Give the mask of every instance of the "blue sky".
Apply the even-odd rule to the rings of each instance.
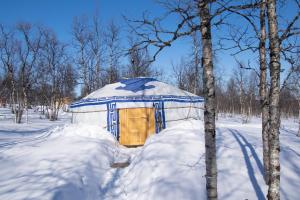
[[[98,15],[104,24],[111,20],[113,20],[119,24],[123,30],[123,41],[127,41],[126,27],[122,15],[125,15],[130,18],[136,18],[140,17],[144,10],[148,10],[151,15],[156,16],[160,15],[163,11],[160,6],[153,0],[0,0],[1,4],[0,9],[0,23],[7,25],[13,25],[20,21],[30,22],[36,24],[42,24],[53,29],[61,40],[65,42],[71,42],[71,26],[73,18],[76,16],[86,15],[90,17],[96,14]],[[181,56],[185,56],[189,53],[190,45],[189,40],[185,39],[177,42],[169,48],[162,52],[158,58],[155,64],[160,67],[170,74],[171,68],[171,60],[175,63],[180,61]],[[232,69],[235,65],[234,59],[226,52],[218,52],[218,58],[217,67],[226,79],[230,74]],[[288,5],[283,10],[283,14],[288,17],[292,15],[291,11],[295,11],[294,7]],[[225,34],[223,29],[213,33],[219,36]],[[249,58],[249,54],[244,54],[239,57],[246,60]],[[238,23],[245,24],[242,20],[237,20]]]
[[[122,15],[126,15],[130,18],[138,18],[144,10],[148,10],[155,15],[159,15],[162,11],[159,6],[153,0],[0,0],[1,4],[0,9],[0,23],[7,25],[13,25],[18,22],[22,21],[29,22],[36,24],[42,24],[53,29],[61,40],[67,42],[71,42],[71,27],[72,21],[75,16],[79,16],[86,15],[90,17],[96,14],[98,15],[104,24],[111,20],[113,20],[119,24],[123,30],[124,43],[127,41],[126,28]],[[170,60],[178,61],[181,55],[185,55],[189,48],[186,41],[179,41],[171,48],[162,53],[155,64],[160,67],[167,68],[166,71],[170,71]]]

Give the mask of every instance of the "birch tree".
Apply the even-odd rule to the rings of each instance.
[[[246,105],[246,94],[245,87],[246,83],[245,71],[241,68],[238,66],[234,73],[236,82],[239,88],[239,95],[240,109],[240,113],[243,119],[243,123],[245,123],[247,122]]]
[[[105,83],[105,81],[103,77],[105,69],[104,68],[104,60],[105,62],[104,53],[105,55],[104,47],[105,49],[104,42],[104,34],[102,28],[102,26],[98,17],[94,16],[92,22],[93,22],[90,31],[89,43],[90,49],[90,71],[89,76],[90,74],[91,91],[93,91],[102,87]]]
[[[257,73],[260,80],[260,97],[262,120],[262,133],[263,149],[264,177],[267,184],[269,183],[269,166],[270,162],[269,157],[270,157],[269,148],[269,120],[270,122],[269,99],[268,78],[267,53],[268,49],[266,47],[267,40],[266,17],[266,0],[260,0],[259,13],[255,7],[248,12],[244,12],[230,9],[227,10],[233,13],[245,20],[249,24],[252,29],[249,30],[248,26],[245,28],[238,26],[234,32],[231,25],[231,33],[229,38],[221,38],[224,40],[233,42],[233,46],[225,48],[221,45],[221,49],[239,49],[236,51],[231,54],[236,56],[236,55],[242,52],[249,52],[254,53],[258,52],[259,56],[259,73]],[[299,30],[300,2],[297,0],[291,1],[283,1],[283,3],[293,3],[296,8],[296,12],[291,19],[285,19],[284,15],[280,18],[282,22],[280,31],[281,35],[278,36],[279,44],[281,45],[280,52],[285,61],[289,62],[290,55],[296,53],[295,49],[299,47],[295,38],[299,34]],[[288,71],[281,85],[280,91],[284,88],[290,76],[293,74],[294,70],[291,65],[284,69],[282,68],[280,72]],[[254,67],[245,67],[248,69],[256,71]],[[257,24],[257,19],[259,19],[259,27]],[[226,5],[223,6],[228,8]]]
[[[83,16],[84,17],[76,17],[74,18],[72,27],[73,41],[74,47],[76,51],[76,56],[75,60],[78,66],[81,83],[83,85],[82,90],[82,96],[84,96],[88,95],[91,91],[91,86],[89,80],[89,57],[88,48],[90,36],[88,22],[88,18]]]
[[[154,69],[153,71],[151,67],[150,57],[149,53],[147,49],[140,49],[135,45],[136,43],[133,38],[129,38],[129,48],[128,55],[129,63],[127,67],[127,71],[125,73],[127,78],[128,77],[132,77],[130,78],[137,77],[147,77],[155,75]]]
[[[277,19],[276,4],[276,0],[267,0],[267,13],[269,34],[270,64],[269,62],[271,84],[270,87],[270,92],[269,96],[270,106],[269,112],[270,116],[269,143],[270,166],[270,179],[268,193],[268,199],[275,200],[280,198],[280,162],[279,158],[280,152],[279,133],[280,123],[279,97],[280,93],[280,72],[281,68],[280,57],[280,43],[278,34]]]
[[[203,86],[205,102],[205,112],[204,116],[205,126],[205,135],[206,169],[206,179],[207,195],[208,199],[217,199],[217,173],[216,150],[215,113],[215,91],[213,67],[213,57],[212,46],[211,19],[211,15],[209,5],[210,1],[199,1],[198,6],[201,22],[200,27],[202,46],[202,56],[203,78]]]
[[[122,53],[120,41],[120,27],[115,24],[115,22],[111,21],[108,25],[107,30],[105,33],[105,42],[107,49],[108,53],[107,64],[108,66],[106,70],[107,72],[108,84],[113,83],[117,81],[120,77],[120,58]]]
[[[18,43],[13,30],[9,29],[8,29],[2,25],[0,25],[0,32],[1,30],[0,41],[1,61],[6,75],[7,83],[7,87],[10,93],[11,104],[12,110],[15,116],[15,123],[21,123],[24,105],[21,97],[22,95],[20,88],[19,80],[18,75],[19,70],[18,70],[17,47]]]
[[[30,103],[29,100],[29,93],[32,87],[36,64],[37,58],[39,56],[40,50],[40,46],[42,34],[39,30],[34,30],[34,28],[31,24],[27,23],[20,23],[17,25],[17,29],[21,36],[21,38],[18,47],[18,54],[20,65],[20,78],[22,90],[24,101],[24,108],[26,112],[26,121],[28,124],[28,107]]]
[[[194,76],[192,76],[194,81],[193,82],[193,93],[198,95],[202,94],[202,89],[201,85],[202,81],[200,80],[202,76],[200,74],[200,67],[201,61],[200,63],[201,57],[201,49],[200,38],[197,31],[196,31],[192,33],[192,65],[194,70]]]
[[[172,63],[172,65],[173,73],[176,78],[176,83],[179,88],[188,91],[197,95],[202,95],[203,91],[202,86],[201,61],[201,48],[199,31],[192,33],[190,38],[191,40],[190,48],[190,52],[185,56],[182,56],[179,63],[176,64]]]
[[[292,89],[295,96],[297,100],[298,104],[298,131],[297,136],[300,137],[300,52],[297,57],[294,59],[296,59],[295,63],[296,71],[292,80]]]
[[[67,96],[65,91],[69,87],[70,79],[74,81],[72,70],[72,66],[67,62],[68,60],[66,53],[66,45],[60,42],[57,38],[54,32],[48,29],[43,29],[43,50],[42,55],[43,57],[40,63],[40,72],[44,72],[40,74],[41,82],[41,87],[45,89],[43,93],[44,98],[46,102],[47,108],[47,115],[50,121],[54,121],[58,119],[58,113],[63,103],[64,98]]]
[[[292,92],[292,93],[296,99],[298,104],[298,129],[297,136],[300,137],[300,61],[299,63],[300,59],[299,57],[295,59],[297,59],[297,63],[295,63],[297,68],[297,70],[295,74],[294,74],[289,82],[288,87]]]
[[[182,56],[179,63],[176,64],[172,63],[173,73],[176,79],[176,83],[179,89],[185,90],[195,94],[199,95],[200,92],[202,92],[202,88],[199,84],[199,82],[202,82],[203,81],[199,81],[199,77],[201,77],[198,71],[198,82],[197,80],[198,85],[196,87],[196,81],[195,81],[197,74],[194,72],[196,72],[193,59],[189,59],[186,55],[186,57]]]

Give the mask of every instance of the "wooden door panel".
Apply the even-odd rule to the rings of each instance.
[[[120,123],[120,143],[124,145],[143,145],[146,139],[150,134],[154,134],[155,132],[155,122],[154,109],[152,108],[130,108],[126,109],[120,109],[119,111]]]

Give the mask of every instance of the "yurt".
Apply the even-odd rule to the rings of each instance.
[[[143,145],[147,137],[153,134],[159,133],[163,129],[181,120],[185,120],[191,118],[198,119],[202,119],[203,113],[203,98],[152,78],[134,78],[130,79],[124,79],[116,83],[107,85],[97,90],[80,100],[71,104],[70,109],[72,113],[72,122],[77,123],[98,125],[106,129],[113,134],[120,144],[127,146],[136,146]]]

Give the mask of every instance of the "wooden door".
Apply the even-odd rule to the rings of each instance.
[[[119,109],[119,118],[120,122],[119,126],[120,130],[120,144],[127,146],[134,146],[143,145],[145,142],[146,138],[150,135],[155,133],[155,118],[154,109],[152,108],[127,108],[123,109]]]

